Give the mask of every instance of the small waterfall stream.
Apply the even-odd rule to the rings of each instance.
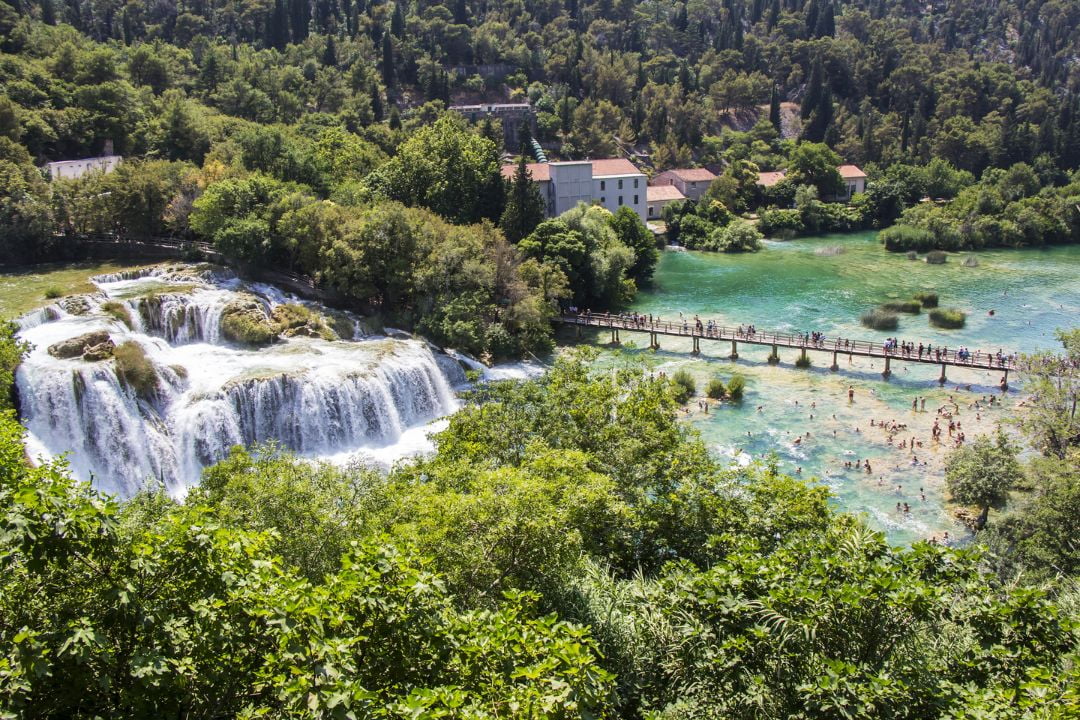
[[[67,452],[74,472],[102,489],[128,497],[149,481],[161,482],[176,496],[198,480],[202,468],[223,458],[234,445],[273,442],[313,458],[377,450],[383,458],[404,434],[454,411],[458,405],[451,387],[466,381],[461,365],[421,341],[373,337],[359,341],[295,336],[258,349],[226,343],[221,332],[222,311],[234,300],[255,298],[268,310],[284,301],[297,302],[274,289],[249,285],[217,272],[156,268],[95,278],[101,292],[66,308],[60,303],[27,315],[21,321],[21,336],[35,346],[16,375],[31,455],[55,457]],[[114,345],[135,342],[156,376],[152,389],[137,388],[117,371],[117,361],[53,357],[49,347],[91,332],[106,331]]]

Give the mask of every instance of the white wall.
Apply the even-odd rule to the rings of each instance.
[[[593,197],[604,207],[613,213],[617,211],[621,206],[629,206],[636,212],[643,221],[647,218],[647,178],[642,174],[607,176],[593,179]]]
[[[93,171],[110,172],[121,162],[121,156],[104,156],[78,160],[62,161],[47,163],[46,167],[52,179],[60,178],[73,179],[81,177]]]
[[[549,169],[554,196],[553,216],[558,216],[582,202],[589,203],[593,200],[592,192],[593,188],[592,167],[591,162],[567,162],[563,163],[551,163]]]

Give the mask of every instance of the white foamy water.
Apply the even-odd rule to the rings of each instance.
[[[77,316],[58,309],[31,314],[21,322],[21,335],[35,346],[16,376],[31,456],[56,457],[67,452],[75,474],[103,489],[127,497],[149,482],[160,482],[177,497],[198,480],[202,468],[223,458],[232,446],[274,441],[307,457],[346,462],[358,459],[386,466],[403,457],[431,450],[430,432],[440,427],[436,421],[459,407],[451,387],[466,380],[459,362],[435,352],[424,341],[378,337],[355,342],[296,337],[257,350],[232,346],[221,340],[221,312],[232,299],[254,297],[266,307],[297,300],[267,286],[247,285],[219,273],[156,268],[96,278],[104,296],[91,299],[89,312]],[[142,347],[159,377],[157,390],[144,398],[117,377],[114,361],[61,360],[46,353],[50,345],[94,330],[106,330],[116,345],[132,340]],[[105,298],[124,303],[133,320],[131,328],[100,310]]]

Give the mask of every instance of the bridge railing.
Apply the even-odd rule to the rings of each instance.
[[[1015,363],[1011,355],[1000,355],[983,351],[972,352],[962,356],[955,350],[935,349],[920,355],[917,348],[909,350],[888,346],[884,343],[832,337],[809,338],[804,334],[751,330],[747,327],[735,328],[705,322],[699,327],[696,321],[685,320],[677,321],[647,317],[636,319],[607,314],[561,315],[560,322],[587,326],[645,332],[658,332],[669,335],[750,342],[760,344],[771,344],[844,353],[859,353],[883,358],[887,357],[925,362],[1006,370],[1015,369]]]

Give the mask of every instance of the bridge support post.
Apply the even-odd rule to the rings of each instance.
[[[808,361],[807,352],[806,346],[801,349],[800,362],[805,365]]]
[[[778,350],[776,345],[772,345],[771,353],[766,360],[771,364],[778,364],[779,362]]]
[[[941,368],[941,373],[939,379],[939,384],[944,385],[946,382],[946,364],[942,363]]]
[[[1004,374],[1001,380],[999,387],[1003,392],[1008,390],[1008,368],[1004,369]]]
[[[696,334],[693,338],[693,348],[692,353],[696,355],[700,354],[700,339]]]
[[[650,348],[657,351],[660,347],[657,333],[653,330],[650,334]]]
[[[832,363],[829,369],[834,372],[838,371],[839,368],[837,360],[838,356],[838,352],[834,350],[832,359]]]
[[[619,329],[612,326],[611,333],[611,343],[615,345],[621,344],[620,342]]]
[[[580,323],[575,323],[575,329],[576,337],[579,338],[582,336],[581,325]]]
[[[882,373],[883,377],[888,378],[891,374],[891,370],[890,365],[891,357],[886,354],[885,361],[885,365],[884,369]]]
[[[731,352],[729,358],[733,360],[737,360],[739,356],[737,350],[737,343],[734,339],[731,342]]]

